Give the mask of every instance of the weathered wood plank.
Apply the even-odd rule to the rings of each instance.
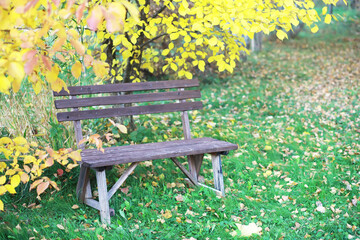
[[[209,189],[216,192],[217,195],[224,196],[222,192],[214,188],[213,188],[201,183],[198,183],[198,185]]]
[[[80,121],[75,121],[73,122],[74,126],[75,136],[78,149],[84,149],[84,144],[80,144],[80,142],[83,138],[82,132],[81,123]],[[70,96],[70,100],[74,101],[78,97],[74,96]],[[74,106],[73,111],[79,111],[79,110],[76,106],[75,108]]]
[[[99,200],[100,210],[101,222],[106,224],[110,224],[110,219],[109,202],[107,196],[107,187],[105,170],[101,171],[96,171],[96,176],[98,188]]]
[[[217,141],[224,142],[219,140],[205,137],[206,138],[198,138],[187,140],[174,140],[166,142],[159,142],[140,144],[126,145],[114,147],[104,148],[105,152],[103,153],[96,149],[87,149],[82,151],[81,154],[82,158],[91,158],[91,156],[98,156],[102,156],[105,154],[107,155],[118,154],[120,151],[122,155],[128,155],[133,152],[142,151],[148,151],[153,149],[166,148],[176,148],[174,147],[180,148],[185,147],[189,145],[194,146],[194,145],[207,143],[210,144],[213,142],[219,142]]]
[[[198,141],[200,139],[195,139],[196,141],[190,140],[180,140],[168,142],[143,144],[124,146],[113,148],[105,148],[105,152],[101,153],[96,150],[98,153],[93,150],[88,154],[85,150],[82,154],[83,164],[92,168],[134,162],[175,157],[191,155],[197,155],[207,153],[217,153],[237,149],[237,145],[214,139],[210,141]]]
[[[192,184],[197,185],[198,185],[198,182],[196,178],[194,178],[194,177],[191,173],[187,171],[185,167],[175,158],[174,157],[172,158],[171,159],[184,174],[188,177]]]
[[[225,196],[224,183],[223,179],[223,175],[221,163],[221,158],[220,154],[213,154],[211,155],[212,161],[213,171],[214,179],[214,183],[215,189],[219,190],[222,194],[224,196]]]
[[[67,99],[55,100],[55,107],[58,109],[83,107],[94,106],[113,105],[118,104],[137,103],[146,102],[161,101],[172,100],[187,99],[200,98],[201,96],[200,90],[189,90],[187,91],[160,92],[156,93],[137,94],[127,95],[111,96],[87,98]]]
[[[99,202],[93,199],[86,198],[84,203],[87,205],[100,211],[100,206]],[[110,216],[115,216],[115,210],[113,208],[109,208]]]
[[[82,95],[104,93],[126,92],[150,90],[162,89],[179,88],[184,88],[195,87],[199,86],[199,82],[196,78],[192,80],[181,80],[159,81],[134,83],[107,84],[105,85],[72,86],[68,87],[69,93],[63,89],[59,92],[53,92],[53,96],[59,96]]]
[[[59,122],[66,121],[72,121],[88,119],[106,118],[123,116],[138,115],[155,113],[176,112],[176,111],[191,110],[201,109],[203,106],[201,101],[197,101],[195,102],[177,103],[163,104],[143,106],[130,107],[118,108],[113,108],[93,110],[80,111],[76,112],[66,112],[58,113],[57,116]]]
[[[91,197],[91,189],[89,176],[90,170],[89,168],[84,166],[85,165],[81,165],[80,170],[80,172],[77,185],[76,192],[78,200],[82,203],[84,203],[86,197]]]
[[[132,163],[129,167],[129,168],[124,171],[122,175],[109,191],[107,197],[109,201],[112,196],[113,196],[118,189],[125,181],[128,177],[134,170],[139,163]]]
[[[204,154],[200,154],[202,155],[196,155],[198,156],[196,161],[195,163],[195,167],[197,175],[197,177],[199,177],[202,164],[203,160]]]

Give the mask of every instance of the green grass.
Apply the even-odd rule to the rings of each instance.
[[[360,108],[359,101],[360,37],[358,28],[359,20],[354,13],[350,12],[351,17],[356,20],[321,27],[319,35],[310,35],[305,32],[293,41],[268,43],[264,51],[251,57],[226,83],[203,86],[202,92],[205,109],[197,113],[192,120],[192,131],[194,135],[214,137],[238,144],[240,149],[223,157],[223,166],[227,196],[219,199],[212,191],[203,188],[195,189],[187,186],[180,171],[168,160],[159,160],[148,166],[140,165],[123,186],[129,190],[127,194],[120,192],[109,202],[116,212],[111,226],[102,229],[97,211],[78,203],[75,197],[76,172],[66,173],[56,180],[62,190],[46,193],[40,201],[24,187],[24,194],[5,198],[6,211],[0,214],[0,239],[7,239],[90,239],[180,239],[193,237],[197,239],[231,239],[230,233],[237,230],[236,223],[247,224],[253,222],[262,227],[262,235],[253,239],[346,239],[352,236],[360,237],[360,203],[354,205],[355,197],[359,202],[360,164]],[[170,114],[166,116],[155,115],[150,118],[145,116],[140,119],[144,128],[126,140],[130,141],[143,141],[145,136],[150,141],[163,141],[165,136],[172,139],[180,137],[181,130],[175,121],[180,120],[178,115]],[[201,173],[211,185],[211,162],[207,156]],[[113,183],[122,170],[114,167],[108,180]],[[315,210],[319,201],[326,209],[324,213]],[[170,209],[172,216],[167,219],[161,214]],[[174,198],[181,193],[185,201],[179,202]],[[149,123],[159,127],[154,134]],[[175,187],[169,188],[166,183],[176,183]],[[71,209],[74,204],[80,205],[78,209]],[[334,38],[334,31],[342,33]],[[95,123],[88,128],[97,128]],[[28,206],[35,202],[35,206]]]

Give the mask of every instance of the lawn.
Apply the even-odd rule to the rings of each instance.
[[[97,210],[78,204],[75,195],[76,180],[78,168],[56,179],[62,190],[45,193],[39,202],[34,192],[28,194],[26,186],[21,194],[11,197],[5,197],[6,211],[0,214],[0,239],[219,239],[241,238],[239,227],[253,223],[260,229],[261,235],[253,235],[253,239],[360,239],[360,100],[360,19],[352,12],[345,11],[345,20],[333,25],[322,25],[318,34],[301,33],[297,39],[283,42],[267,42],[263,51],[250,57],[232,76],[212,82],[222,82],[202,86],[202,99],[206,109],[192,113],[192,132],[195,137],[207,136],[221,139],[238,144],[239,149],[222,158],[226,193],[226,198],[217,197],[210,189],[188,187],[182,174],[169,160],[159,160],[142,164],[134,171],[118,194],[109,202],[116,212],[109,227],[102,228]],[[181,138],[180,116],[176,114],[145,116],[136,119],[142,127],[128,136],[122,136],[125,141],[162,141]],[[207,155],[201,172],[207,184],[212,183],[211,161]],[[113,169],[109,182],[114,182],[123,170],[120,166]],[[102,130],[101,121],[87,125],[88,132]]]

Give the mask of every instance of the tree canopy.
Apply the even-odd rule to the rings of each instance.
[[[251,39],[257,32],[269,33],[275,31],[278,38],[282,40],[287,37],[286,32],[303,21],[314,33],[318,30],[316,23],[321,20],[315,9],[314,1],[310,0],[264,0],[216,0],[174,0],[96,1],[54,0],[50,1],[40,0],[0,0],[0,81],[0,92],[10,94],[10,89],[17,93],[24,78],[31,83],[37,94],[46,82],[57,92],[66,87],[66,82],[58,76],[68,68],[73,78],[80,78],[87,68],[94,72],[99,82],[106,79],[129,82],[142,80],[144,71],[152,73],[157,69],[164,73],[172,73],[178,78],[192,78],[192,69],[197,68],[201,71],[205,71],[207,63],[215,64],[219,72],[226,71],[232,72],[239,61],[241,52],[247,52],[244,37],[248,35]],[[323,11],[325,22],[329,23],[334,16],[327,14],[325,7]],[[336,0],[323,0],[327,4],[335,4]]]

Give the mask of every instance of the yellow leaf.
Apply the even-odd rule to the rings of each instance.
[[[127,1],[124,0],[120,2],[126,7],[130,14],[134,19],[137,23],[139,20],[139,12],[135,5]]]
[[[51,83],[51,89],[56,92],[60,92],[63,88],[66,91],[68,91],[67,87],[65,83],[62,79],[58,78],[56,80]]]
[[[322,15],[325,15],[327,12],[327,6],[326,6],[322,8]]]
[[[15,170],[11,169],[10,169],[6,171],[5,175],[7,175],[11,176],[15,174],[17,172]]]
[[[0,196],[6,193],[7,191],[8,190],[4,187],[6,186],[0,186]]]
[[[72,66],[71,71],[72,75],[76,78],[79,78],[81,76],[82,68],[82,64],[78,61]]]
[[[271,170],[267,170],[264,174],[263,172],[263,176],[266,178],[269,177],[272,173],[272,171]]]
[[[283,31],[282,30],[278,30],[276,34],[277,37],[281,40],[285,39],[283,38],[288,38],[287,34]]]
[[[204,72],[205,68],[205,62],[202,60],[200,60],[198,64],[199,71],[200,70]]]
[[[172,70],[177,71],[178,69],[177,65],[175,63],[171,63],[170,66]]]
[[[80,164],[71,164],[71,163],[67,165],[67,169],[71,169],[69,170],[73,169],[73,168],[78,166]]]
[[[57,66],[59,65],[54,65],[51,69],[51,70],[46,73],[46,80],[50,83],[52,83],[57,80],[60,70],[61,69]]]
[[[2,73],[0,76],[0,92],[4,93],[9,94],[9,90],[11,86],[11,84],[8,78],[6,78]]]
[[[171,218],[172,216],[172,215],[171,211],[166,209],[165,211],[166,212],[162,214],[163,217],[167,219]]]
[[[15,188],[20,184],[20,176],[18,175],[14,175],[11,179],[11,180],[10,182],[12,187]]]
[[[18,80],[22,80],[24,78],[25,74],[24,68],[20,63],[16,62],[10,62],[9,64],[8,71],[9,75]]]
[[[32,163],[36,161],[36,158],[32,156],[25,156],[24,159],[24,164],[27,164]]]
[[[27,144],[27,142],[25,138],[21,137],[17,137],[13,140],[16,145],[18,145],[22,146],[26,144]]]
[[[106,26],[107,30],[111,33],[118,31],[122,31],[125,20],[126,14],[126,10],[123,4],[122,4],[118,2],[112,2],[114,3],[110,3],[110,4],[106,13],[107,13],[105,17],[106,21]]]
[[[217,43],[217,38],[216,37],[212,37],[209,41],[209,45],[211,46],[215,46]]]
[[[108,70],[106,68],[106,64],[100,61],[96,60],[94,60],[93,65],[93,70],[95,74],[97,77],[101,78],[105,77],[108,73]]]
[[[185,72],[185,77],[188,79],[192,79],[193,76],[192,73],[189,72]]]
[[[264,149],[266,151],[268,151],[272,149],[272,147],[267,145],[266,145]]]
[[[0,210],[3,211],[4,211],[4,205],[1,199],[0,202]]]
[[[3,185],[6,181],[6,176],[1,176],[0,179],[0,185]]]
[[[314,33],[316,33],[319,29],[317,25],[315,25],[312,29],[311,27],[311,32]]]
[[[124,125],[120,124],[116,124],[116,125],[121,132],[125,134],[127,134],[127,132],[128,132],[126,127]]]
[[[8,137],[4,137],[0,138],[0,145],[5,145],[13,143],[12,142],[12,140]]]
[[[50,181],[51,186],[58,191],[60,190],[57,185],[56,182],[52,181]]]
[[[42,85],[40,81],[37,81],[34,85],[33,83],[33,88],[36,95],[39,94],[42,88]]]
[[[6,185],[5,186],[6,190],[11,194],[16,194],[16,192],[13,186],[8,184]]]
[[[171,40],[175,40],[179,38],[179,33],[175,32],[175,33],[170,34],[170,38]],[[153,35],[154,35],[157,33],[155,32]]]
[[[327,14],[324,21],[326,24],[330,24],[331,22],[331,20],[332,18],[330,14]]]
[[[48,187],[49,186],[49,182],[47,181],[45,182],[43,182],[38,185],[36,191],[37,189],[37,194],[38,196],[44,192]]]
[[[74,162],[81,161],[81,155],[79,151],[72,151],[69,155],[69,156]]]

